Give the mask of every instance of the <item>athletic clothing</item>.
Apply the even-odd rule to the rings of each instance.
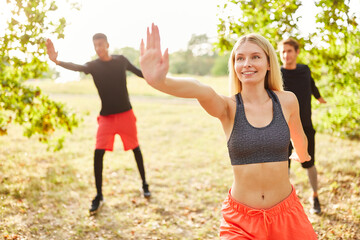
[[[100,115],[104,116],[119,113],[125,112],[132,109],[126,84],[126,70],[130,71],[139,77],[143,77],[141,70],[132,65],[123,55],[111,55],[112,59],[109,61],[103,61],[99,59],[89,62],[84,65],[80,65],[72,63],[60,62],[59,65],[70,70],[83,72],[86,74],[91,74],[100,97],[102,105]]]
[[[96,139],[96,149],[103,149],[109,151],[113,151],[113,147],[115,135],[119,134],[123,143],[124,150],[126,151],[138,147],[139,145],[137,137],[136,118],[134,114],[132,108],[130,111],[104,116],[99,115],[98,120],[98,129]]]
[[[295,69],[286,69],[282,67],[281,70],[283,76],[284,90],[293,92],[296,96],[299,102],[300,112],[300,116],[303,127],[313,127],[311,119],[311,94],[317,99],[321,97],[318,88],[317,88],[313,79],[311,76],[311,72],[308,66],[301,64],[297,64]]]
[[[95,181],[97,192],[97,196],[102,196],[102,181],[103,161],[103,157],[105,153],[105,149],[96,149],[94,155],[94,171]],[[136,147],[133,151],[134,155],[137,165],[142,181],[143,186],[148,185],[146,181],[145,172],[143,161],[142,153],[141,152],[140,147]]]
[[[255,239],[258,240],[285,240],[289,239],[298,240],[312,240],[317,238],[312,226],[307,217],[293,187],[292,192],[288,197],[273,207],[268,209],[256,209],[237,202],[231,195],[231,189],[222,206],[222,214],[223,218],[220,227],[220,239],[225,240]],[[272,120],[267,126],[259,128],[253,126],[247,121],[245,111],[243,100],[240,92],[235,96],[236,100],[236,111],[233,129],[228,142],[228,147],[231,163],[233,165],[238,165],[258,163],[288,161],[288,151],[290,140],[290,131],[282,110],[280,102],[276,94],[272,91],[267,89],[267,92],[272,101],[273,116]]]
[[[314,130],[311,118],[311,94],[317,99],[321,97],[318,89],[315,84],[314,80],[311,76],[311,72],[308,66],[301,64],[297,64],[295,69],[286,69],[282,67],[281,70],[283,76],[284,88],[285,90],[293,92],[296,96],[298,100],[300,109],[300,116],[304,131],[308,139],[308,152],[312,160],[302,163],[302,168],[309,168],[314,166],[315,160],[315,130]],[[293,148],[292,143],[290,143],[289,148],[289,155],[290,157]],[[289,168],[291,161],[289,158]]]
[[[111,61],[103,61],[99,59],[88,62],[84,65],[80,65],[67,62],[59,62],[59,65],[70,70],[82,72],[86,74],[91,74],[100,97],[102,104],[100,114],[98,118],[98,127],[96,139],[96,147],[94,155],[94,169],[95,181],[97,192],[97,196],[102,196],[102,182],[103,160],[105,150],[109,151],[113,151],[114,138],[116,134],[119,134],[122,140],[125,151],[131,149],[133,150],[136,161],[143,184],[148,189],[145,177],[145,173],[142,154],[139,145],[137,137],[136,118],[132,110],[127,88],[126,75],[127,70],[132,72],[139,77],[143,77],[141,70],[132,65],[123,55],[112,55]]]
[[[102,181],[103,163],[103,159],[105,152],[105,150],[103,149],[95,149],[94,156],[94,171],[95,183],[97,191],[97,196],[102,196]]]
[[[309,168],[315,165],[315,130],[311,127],[305,127],[304,130],[304,132],[308,140],[308,152],[311,157],[311,159],[312,160],[301,163],[302,167],[305,168]],[[289,156],[291,155],[293,148],[292,142],[291,144],[290,142],[289,149]],[[289,159],[289,167],[290,169],[291,162]]]
[[[270,240],[315,240],[317,237],[315,232],[305,213],[303,208],[297,196],[294,188],[293,187],[291,194],[285,199],[273,207],[268,209],[255,209],[238,202],[231,196],[231,188],[228,195],[228,196],[223,203],[221,212],[223,216],[220,227],[220,240],[239,240],[243,239]]]
[[[288,151],[290,140],[290,132],[286,121],[284,117],[278,97],[272,90],[266,90],[273,103],[273,119],[267,126],[259,128],[253,126],[247,121],[243,102],[240,92],[236,96],[236,111],[233,129],[227,144],[230,158],[232,165],[238,165],[258,163],[286,161],[288,160]]]
[[[145,175],[145,171],[144,167],[142,154],[139,146],[135,148],[134,147],[133,152],[134,156],[137,164],[138,170],[142,180],[143,188],[145,184],[146,186],[147,184]]]
[[[98,58],[83,65],[66,62],[59,62],[59,65],[67,69],[75,71],[83,72],[86,74],[91,74],[100,97],[102,104],[100,114],[98,118],[99,127],[98,128],[96,142],[96,149],[104,149],[109,151],[113,151],[114,135],[119,134],[123,142],[124,150],[135,149],[138,145],[136,123],[136,118],[132,110],[132,109],[126,84],[126,71],[128,70],[140,77],[143,77],[141,70],[132,65],[123,55],[112,55],[110,61],[103,61]]]

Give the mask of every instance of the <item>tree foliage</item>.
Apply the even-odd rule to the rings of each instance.
[[[360,95],[359,91],[360,87],[360,41],[360,29],[354,14],[350,14],[350,0],[314,0],[319,12],[316,16],[316,31],[307,35],[301,34],[298,25],[302,17],[296,17],[297,11],[301,5],[301,0],[228,0],[223,5],[219,5],[218,46],[223,50],[230,50],[240,35],[252,32],[256,32],[264,36],[276,47],[277,42],[288,37],[292,37],[298,40],[306,51],[302,50],[298,58],[301,62],[309,65],[315,80],[328,104],[326,108],[319,107],[316,125],[322,131],[353,138],[360,138]],[[234,9],[240,12],[237,18],[226,13]]]
[[[230,55],[229,51],[227,54],[219,54],[216,58],[213,66],[211,70],[211,75],[216,76],[224,76],[229,74],[228,67],[228,62]]]
[[[139,61],[140,51],[131,47],[123,47],[125,48],[118,49],[114,49],[113,54],[115,54],[124,55],[130,62],[136,66],[140,67]]]
[[[286,33],[296,36],[298,35],[297,24],[299,17],[295,17],[294,14],[301,4],[301,0],[228,0],[223,5],[219,5],[218,43],[217,46],[222,50],[230,50],[239,36],[249,33],[259,33],[265,37],[275,46],[277,42],[281,40],[283,35]],[[229,11],[235,11],[241,14],[233,14]]]
[[[316,15],[316,21],[319,25],[316,32],[310,35],[305,44],[312,47],[305,57],[314,70],[317,79],[321,79],[321,83],[327,97],[330,99],[328,108],[320,109],[318,128],[326,132],[335,133],[341,136],[347,136],[351,138],[360,138],[360,79],[360,29],[354,14],[350,14],[349,0],[330,1],[328,0],[318,0],[315,5],[322,10]]]
[[[7,6],[11,14],[11,18],[6,21],[7,26],[5,31],[1,31],[0,42],[0,135],[5,135],[10,124],[15,123],[22,125],[24,128],[24,135],[30,137],[34,135],[38,135],[40,140],[48,143],[56,129],[62,129],[69,132],[78,124],[78,120],[73,113],[68,110],[62,103],[55,102],[41,92],[40,88],[33,88],[24,82],[27,80],[39,78],[48,70],[48,66],[45,60],[46,49],[45,44],[46,37],[50,35],[60,38],[64,37],[63,33],[66,22],[64,18],[56,17],[57,6],[54,1],[44,0],[7,0]],[[60,147],[64,138],[58,138],[56,149]]]
[[[213,50],[213,45],[206,34],[201,34],[199,35],[193,34],[191,38],[188,43],[187,49],[185,51],[181,50],[170,54],[170,59],[171,63],[169,71],[174,74],[183,74],[202,75],[200,76],[209,75],[214,75],[218,76],[227,74],[227,69],[222,68],[223,65],[227,63],[227,59],[219,58],[218,52]]]

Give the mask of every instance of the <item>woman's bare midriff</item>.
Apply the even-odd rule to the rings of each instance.
[[[274,162],[253,164],[241,165],[233,165],[234,176],[234,180],[231,191],[232,197],[238,202],[253,208],[262,209],[267,209],[274,206],[286,198],[291,194],[292,190],[288,175],[288,164],[287,160],[282,162]]]

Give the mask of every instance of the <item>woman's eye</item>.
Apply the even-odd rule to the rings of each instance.
[[[254,56],[253,59],[260,59],[260,56]]]

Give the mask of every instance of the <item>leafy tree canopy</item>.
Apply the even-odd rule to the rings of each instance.
[[[360,138],[360,91],[360,40],[360,33],[359,22],[354,11],[350,11],[350,0],[314,0],[318,13],[316,17],[316,32],[305,35],[300,33],[298,25],[302,17],[296,14],[302,2],[297,0],[228,0],[223,4],[219,5],[218,45],[223,51],[231,49],[234,43],[241,35],[252,32],[260,33],[270,41],[276,49],[277,42],[284,38],[292,37],[298,40],[304,49],[299,57],[301,62],[309,65],[313,76],[323,95],[328,102],[327,107],[317,107],[318,114],[316,123],[318,130],[352,138]],[[239,14],[234,15],[230,12],[236,10]]]
[[[49,142],[55,130],[60,129],[70,132],[77,126],[78,120],[73,113],[68,110],[62,103],[55,102],[41,92],[40,88],[34,88],[24,84],[26,80],[39,78],[49,69],[45,59],[46,50],[45,41],[48,36],[55,36],[58,38],[64,38],[64,28],[66,25],[66,20],[58,15],[56,1],[46,0],[7,0],[6,9],[2,9],[10,18],[1,17],[1,24],[5,25],[5,29],[1,29],[0,34],[0,135],[7,134],[7,130],[10,124],[15,123],[22,125],[24,129],[24,135],[28,137],[37,135],[41,141]],[[63,138],[57,138],[55,149],[61,149]]]

